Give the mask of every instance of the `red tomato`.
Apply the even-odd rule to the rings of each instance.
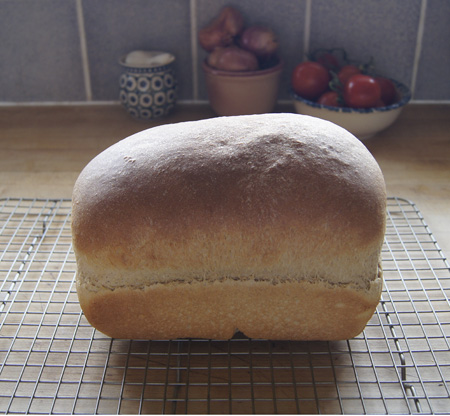
[[[328,84],[330,80],[330,75],[328,71],[324,66],[317,62],[310,61],[306,61],[297,65],[293,70],[291,78],[292,87],[295,93],[302,97],[310,100],[314,100],[320,96],[328,88]]]
[[[357,74],[349,78],[344,87],[344,99],[347,106],[357,108],[366,108],[375,107],[381,98],[381,90],[379,84],[374,78],[367,75]]]
[[[381,90],[381,100],[383,101],[384,105],[389,105],[393,104],[396,100],[397,98],[397,94],[396,89],[392,81],[386,78],[382,77],[377,77],[375,78],[379,85]]]
[[[350,77],[356,74],[362,73],[361,72],[361,71],[357,66],[353,65],[345,65],[339,70],[338,75],[338,79],[344,87]]]
[[[317,101],[319,104],[336,107],[340,107],[342,105],[341,104],[339,100],[339,94],[335,91],[327,91],[321,95]]]
[[[339,63],[336,57],[331,53],[326,52],[322,54],[316,59],[317,62],[321,64],[329,70],[333,70],[335,71],[339,69]]]

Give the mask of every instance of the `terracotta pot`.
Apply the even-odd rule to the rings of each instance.
[[[281,73],[283,68],[283,61],[281,61],[275,66],[267,69],[255,71],[239,72],[223,71],[215,69],[203,61],[203,66],[210,105],[217,114],[221,116],[268,113],[272,111],[277,101]]]

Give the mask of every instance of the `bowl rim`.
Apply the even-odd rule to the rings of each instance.
[[[170,52],[163,51],[157,50],[151,50],[147,51],[141,50],[136,50],[136,52],[148,52],[158,54],[166,54],[170,55],[170,59],[168,62],[161,65],[151,65],[145,64],[139,65],[126,63],[126,59],[128,55],[128,53],[123,55],[119,58],[119,64],[124,67],[132,69],[146,69],[163,68],[169,66],[174,63],[175,59],[175,55]]]
[[[216,69],[212,67],[208,64],[206,59],[202,61],[202,66],[205,72],[215,75],[221,76],[238,77],[246,77],[264,75],[279,71],[283,68],[284,64],[284,60],[282,58],[278,58],[278,63],[275,65],[268,68],[252,71],[227,71]]]
[[[294,101],[299,101],[304,103],[312,107],[320,109],[326,109],[337,112],[348,113],[363,113],[384,112],[393,110],[402,107],[408,103],[411,99],[411,92],[409,88],[404,84],[398,81],[387,77],[383,77],[390,80],[394,85],[401,98],[400,100],[392,104],[387,106],[377,107],[363,108],[343,107],[336,107],[318,103],[304,98],[295,93],[291,87],[290,93]]]

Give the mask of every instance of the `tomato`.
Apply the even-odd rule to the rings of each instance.
[[[333,70],[336,71],[338,70],[340,65],[339,64],[338,60],[332,53],[326,52],[316,57],[316,62],[317,62],[321,64],[329,70]]]
[[[366,108],[375,107],[381,98],[381,89],[377,81],[371,76],[361,74],[357,74],[350,77],[344,87],[344,99],[347,106],[358,108]]]
[[[339,94],[335,91],[327,91],[321,95],[317,101],[317,103],[324,105],[336,107],[340,107],[341,105],[339,97]]]
[[[396,100],[397,98],[397,94],[395,86],[392,81],[386,78],[382,77],[377,77],[375,78],[379,85],[381,90],[381,99],[385,106],[393,104]]]
[[[351,76],[357,74],[361,73],[361,71],[357,66],[353,65],[345,65],[339,70],[338,75],[338,79],[344,87],[346,83]]]
[[[328,84],[330,80],[330,75],[327,69],[321,63],[310,61],[306,61],[297,65],[293,70],[291,78],[292,87],[295,93],[302,97],[310,100],[314,100],[320,96],[328,88]]]

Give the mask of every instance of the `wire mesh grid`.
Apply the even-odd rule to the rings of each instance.
[[[108,338],[92,328],[83,316],[78,303],[74,281],[76,266],[71,246],[70,220],[71,202],[67,200],[0,199],[0,413],[128,414],[143,413],[266,413],[447,414],[450,407],[450,352],[449,345],[450,323],[450,267],[414,203],[398,198],[389,198],[387,231],[383,251],[383,261],[385,284],[379,307],[362,334],[350,340],[333,342],[298,342],[249,339],[239,333],[229,341],[187,339],[166,341],[124,340]]]

